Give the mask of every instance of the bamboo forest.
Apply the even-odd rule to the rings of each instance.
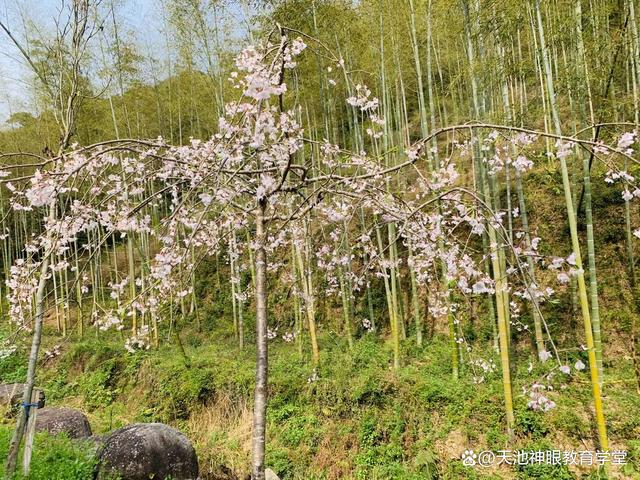
[[[624,0],[3,0],[0,4],[0,473],[6,480],[221,480],[640,479],[640,1]]]

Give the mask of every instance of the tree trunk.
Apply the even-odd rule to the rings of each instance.
[[[10,443],[6,466],[6,479],[12,479],[15,472],[17,460],[21,442],[24,435],[27,418],[27,410],[28,406],[31,402],[32,393],[35,382],[36,367],[41,338],[44,308],[44,296],[50,259],[50,253],[45,252],[45,256],[42,262],[40,270],[40,277],[36,294],[36,304],[34,332],[28,364],[26,387],[23,394],[22,403],[17,420],[17,424]],[[52,205],[50,216],[56,210]]]
[[[254,399],[252,450],[252,460],[253,480],[265,480],[265,437],[266,425],[268,362],[267,315],[267,301],[266,278],[265,223],[264,216],[266,205],[265,200],[259,200],[255,218],[256,224],[256,260],[255,264],[256,274],[256,339],[257,353],[256,376]]]

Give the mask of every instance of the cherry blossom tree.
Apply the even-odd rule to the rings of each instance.
[[[524,175],[532,164],[527,152],[542,136],[537,132],[521,128],[482,124],[457,125],[443,128],[410,144],[397,163],[389,165],[377,145],[386,125],[378,100],[365,84],[354,85],[346,102],[363,124],[366,140],[357,152],[307,135],[296,99],[288,96],[287,76],[310,40],[278,26],[262,44],[245,48],[238,56],[229,83],[237,99],[226,104],[216,132],[209,140],[193,140],[187,145],[173,146],[162,140],[120,139],[72,149],[40,163],[32,175],[14,176],[8,166],[0,168],[0,180],[11,192],[10,207],[40,216],[43,230],[25,245],[25,255],[14,263],[8,283],[10,320],[20,329],[34,331],[26,400],[30,399],[45,309],[45,292],[54,272],[75,268],[84,293],[94,288],[83,274],[106,248],[107,242],[134,236],[148,236],[153,252],[146,268],[111,282],[109,299],[94,298],[94,326],[132,331],[124,346],[131,351],[149,348],[174,298],[183,299],[193,294],[191,279],[201,259],[226,251],[237,262],[237,233],[249,233],[255,279],[252,293],[256,315],[256,372],[253,419],[252,470],[254,479],[264,479],[268,385],[268,342],[270,337],[268,275],[280,274],[293,245],[293,264],[298,273],[311,335],[315,337],[314,293],[310,266],[305,267],[301,252],[325,276],[328,295],[348,290],[349,297],[363,290],[371,276],[394,282],[392,276],[408,267],[416,291],[430,291],[429,314],[450,319],[453,358],[462,362],[466,356],[475,381],[497,368],[492,362],[475,357],[463,334],[461,311],[465,302],[487,295],[494,297],[498,311],[499,347],[508,432],[512,432],[514,421],[510,350],[511,328],[528,330],[518,319],[521,303],[528,302],[541,314],[540,305],[553,294],[553,288],[542,285],[532,274],[531,262],[557,272],[557,281],[563,285],[569,276],[580,274],[579,257],[547,259],[538,252],[539,239],[525,238],[525,232],[516,232],[514,241],[504,223],[505,215],[464,182],[464,172],[481,150],[480,159],[489,176],[498,174],[508,165]],[[628,138],[616,147],[545,133],[558,142],[556,155],[561,158],[571,142],[596,151],[598,158],[610,166],[609,180],[626,182],[624,196],[640,197],[634,178],[618,167],[617,158],[630,159]],[[532,407],[545,411],[554,407],[540,382],[529,386]],[[392,304],[388,307],[396,367],[400,362],[399,340],[401,327]],[[52,261],[78,246],[87,253],[80,265]],[[555,357],[562,374],[567,370],[549,338],[539,355],[543,361]],[[308,221],[311,213],[322,222],[324,238],[314,238],[314,252],[307,239],[316,233]],[[486,233],[490,242],[487,259],[469,247]],[[399,176],[411,179],[398,192],[389,188],[390,179]],[[20,447],[25,415],[19,415],[13,448]],[[337,69],[344,69],[344,61],[319,45]],[[447,138],[450,149],[439,153],[435,138]],[[589,355],[595,399],[598,371]],[[387,244],[380,239],[380,226],[391,225]],[[389,251],[400,244],[411,254],[405,258]],[[351,336],[351,318],[346,314],[344,329]],[[349,249],[336,248],[349,234]],[[320,361],[314,339],[313,367]],[[432,164],[430,154],[438,153],[439,163]],[[486,259],[492,263],[491,273],[483,267]],[[489,131],[482,141],[475,132]],[[319,378],[315,367],[310,381]],[[352,297],[342,303],[346,309]]]

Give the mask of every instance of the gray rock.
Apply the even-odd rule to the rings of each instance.
[[[265,471],[265,480],[280,480],[276,473],[272,470],[270,468],[266,468]]]
[[[26,384],[22,383],[14,383],[10,384],[0,384],[0,403],[8,407],[11,406],[11,407],[19,405],[21,403],[25,388],[26,388]],[[41,407],[44,407],[45,399],[44,393],[41,389],[38,401]]]
[[[49,407],[38,410],[35,428],[37,432],[46,431],[53,435],[65,433],[71,438],[77,439],[90,437],[92,434],[91,428],[86,417],[81,411],[69,408],[60,408]]]
[[[115,431],[108,436],[97,452],[98,464],[94,478],[98,480],[105,480],[115,475],[122,480],[147,480],[151,477],[155,480],[163,480],[168,477],[174,480],[197,480],[199,470],[197,457],[194,449],[188,438],[178,431],[166,425],[158,423],[135,424],[124,427]]]
[[[15,404],[21,401],[25,386],[25,384],[19,383],[14,383],[12,384],[0,384],[0,402],[6,405]]]

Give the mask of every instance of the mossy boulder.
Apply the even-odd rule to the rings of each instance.
[[[52,435],[55,435],[63,433],[67,434],[69,438],[89,438],[92,434],[91,428],[86,416],[81,411],[70,408],[60,408],[49,407],[38,410],[35,427],[38,432],[45,431]]]
[[[160,480],[168,478],[175,480],[197,480],[199,471],[198,462],[195,450],[187,437],[180,432],[164,424],[158,423],[152,423],[144,424],[140,423],[124,427],[113,432],[106,438],[97,453],[98,463],[95,476],[95,480],[104,480],[115,477],[125,480],[147,480],[151,478]]]

